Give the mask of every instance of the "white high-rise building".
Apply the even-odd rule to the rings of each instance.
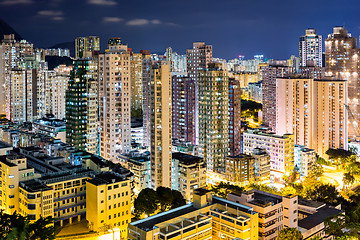
[[[300,65],[304,67],[307,66],[315,66],[322,67],[322,36],[316,34],[316,30],[314,29],[307,29],[305,32],[305,36],[301,36],[299,42],[299,49]]]
[[[108,160],[116,161],[119,154],[125,154],[130,153],[131,146],[130,103],[130,55],[127,48],[127,45],[122,44],[120,38],[111,38],[108,43],[108,48],[106,52],[99,55],[99,101],[100,123],[100,155]]]

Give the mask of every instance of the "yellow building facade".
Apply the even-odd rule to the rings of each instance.
[[[115,228],[119,228],[120,230],[121,239],[127,239],[127,226],[131,221],[131,194],[130,181],[115,173],[106,172],[97,175],[93,178],[87,181],[86,186],[86,208],[87,210],[86,217],[90,229],[94,231],[100,231]]]
[[[194,191],[194,200],[193,204],[186,205],[172,210],[149,217],[129,224],[128,231],[129,232],[128,239],[135,240],[154,240],[162,239],[160,240],[198,239],[222,239],[231,240],[237,238],[254,240],[258,240],[258,213],[254,212],[252,208],[230,201],[217,197],[213,197],[210,191],[201,188]]]

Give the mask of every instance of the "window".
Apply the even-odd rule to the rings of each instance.
[[[14,185],[9,185],[9,188],[14,188]],[[35,196],[35,195],[34,194],[34,196]]]
[[[109,221],[111,219],[111,215],[109,215]]]
[[[111,196],[109,196],[108,199],[111,200]]]
[[[29,210],[33,210],[36,209],[36,205],[34,204],[28,204],[28,208]]]
[[[36,215],[34,214],[29,214],[27,215],[30,221],[31,220],[35,220],[36,219]]]
[[[28,194],[27,197],[29,199],[35,199],[35,194]]]

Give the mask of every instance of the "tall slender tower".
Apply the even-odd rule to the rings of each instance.
[[[299,42],[299,52],[300,64],[302,67],[311,66],[315,66],[322,67],[322,36],[316,34],[316,30],[314,29],[310,29],[310,28],[305,31],[305,36],[301,36]]]
[[[172,131],[171,122],[171,77],[168,65],[164,65],[154,64],[152,68],[150,85],[151,93],[150,101],[151,109],[150,119],[151,135],[151,173],[152,185],[155,189],[160,186],[172,188],[171,176],[172,160],[172,136],[171,129]]]
[[[229,78],[229,89],[228,96],[229,102],[228,106],[229,116],[229,155],[235,156],[241,153],[241,94],[240,81],[233,78]]]
[[[195,83],[191,78],[183,76],[176,75],[172,77],[172,135],[174,139],[178,139],[184,141],[189,141],[193,144],[195,144]]]
[[[187,69],[188,75],[195,83],[195,144],[199,144],[199,98],[198,100],[199,92],[199,71],[207,68],[208,64],[212,62],[212,45],[207,45],[203,42],[193,42],[193,48],[186,51],[187,63]]]
[[[74,67],[70,74],[70,78],[68,82],[68,88],[66,91],[66,142],[69,144],[74,146],[78,149],[87,151],[94,154],[98,153],[98,106],[98,99],[97,64],[97,60],[93,59],[79,59],[74,61]]]
[[[130,152],[131,148],[131,137],[130,132],[131,128],[130,121],[130,100],[130,55],[127,50],[128,50],[127,45],[122,44],[120,38],[111,38],[108,43],[108,48],[104,53],[99,55],[99,87],[100,139],[100,155],[106,159],[116,162],[118,154],[126,154]]]
[[[229,85],[228,72],[222,69],[216,64],[210,64],[208,69],[199,71],[199,152],[204,158],[207,164],[207,170],[222,173],[225,171],[225,159],[228,154],[229,142],[229,118],[228,103],[229,105],[228,97]]]

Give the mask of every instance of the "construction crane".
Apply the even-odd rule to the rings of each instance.
[[[344,104],[349,114],[349,119],[351,123],[351,125],[355,133],[355,139],[358,140],[360,139],[360,134],[359,127],[355,126],[354,121],[355,123],[355,118],[352,113],[348,105]]]

